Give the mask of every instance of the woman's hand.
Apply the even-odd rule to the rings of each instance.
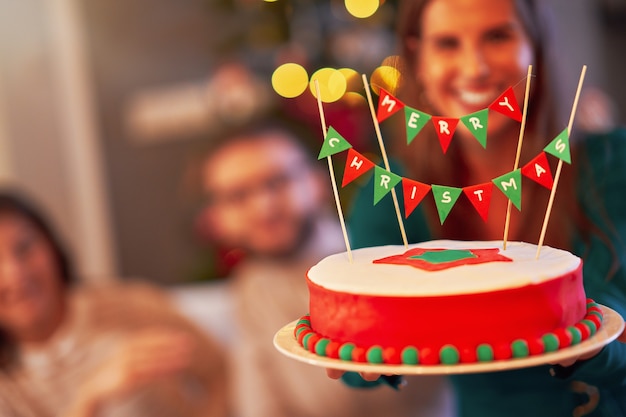
[[[171,329],[161,328],[151,328],[127,335],[123,342],[119,347],[93,374],[77,395],[80,403],[75,407],[76,411],[75,416],[89,416],[96,412],[98,408],[111,399],[130,393],[156,381],[168,378],[190,367],[192,354],[195,344],[190,336],[183,332]]]
[[[332,379],[339,379],[346,371],[330,368],[326,368],[326,372],[328,377]],[[381,374],[374,373],[360,372],[359,375],[366,381],[374,381],[378,380],[381,376]]]

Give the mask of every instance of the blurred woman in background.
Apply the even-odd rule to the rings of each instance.
[[[0,191],[0,415],[16,417],[161,416],[226,416],[225,374],[222,353],[212,341],[180,315],[171,305],[169,299],[156,288],[143,283],[117,284],[99,287],[79,285],[73,273],[71,262],[58,237],[36,208],[18,194]]]

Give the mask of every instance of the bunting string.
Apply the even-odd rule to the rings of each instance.
[[[379,166],[360,153],[332,126],[326,127],[321,101],[318,93],[318,103],[324,136],[324,142],[317,159],[327,158],[336,201],[347,248],[349,245],[333,172],[331,156],[347,151],[342,182],[342,188],[369,171],[374,171],[374,204],[378,203],[388,194],[392,194],[394,204],[405,246],[408,244],[397,197],[395,187],[401,183],[403,188],[405,218],[408,218],[430,192],[433,196],[441,224],[443,224],[462,193],[467,197],[483,220],[487,221],[494,187],[505,195],[509,203],[521,211],[522,197],[522,178],[530,179],[551,191],[551,196],[538,249],[539,254],[561,168],[562,162],[571,163],[569,135],[573,121],[573,112],[570,118],[570,125],[560,133],[538,154],[530,161],[520,168],[519,165],[527,111],[532,67],[529,65],[523,111],[512,104],[517,103],[511,86],[487,108],[457,120],[467,119],[467,124],[486,131],[486,123],[481,119],[488,110],[495,110],[521,122],[520,132],[514,170],[481,184],[470,185],[460,188],[437,184],[427,184],[395,174],[391,170],[380,131],[380,121],[385,120],[391,115],[404,110],[407,129],[407,143],[415,139],[414,133],[431,120],[435,120],[442,130],[454,131],[455,123],[451,118],[435,117],[408,107],[384,90],[380,90],[378,112],[374,109],[369,85],[364,74],[363,80],[383,159],[383,167]],[[548,159],[548,154],[559,159],[557,173],[553,177]],[[578,101],[581,85],[580,83],[573,111]],[[505,243],[509,229],[505,223]],[[507,223],[510,212],[507,206]],[[444,153],[446,143],[442,142]],[[585,70],[584,66],[581,81]]]
[[[322,159],[347,151],[347,156],[344,167],[342,188],[368,172],[374,170],[374,204],[378,203],[400,183],[402,183],[404,199],[405,218],[409,217],[414,210],[431,191],[436,205],[442,225],[462,193],[467,197],[483,220],[487,221],[494,186],[504,194],[515,207],[521,210],[521,189],[522,177],[531,179],[549,190],[553,190],[554,182],[547,154],[569,161],[569,153],[563,149],[569,149],[567,130],[562,132],[534,158],[521,168],[504,174],[485,183],[470,185],[460,188],[437,184],[426,184],[394,173],[384,167],[379,166],[357,151],[337,130],[330,126],[318,158]]]
[[[484,149],[487,145],[487,131],[489,110],[495,111],[519,122],[523,121],[523,114],[518,105],[513,88],[509,87],[486,108],[458,118],[435,116],[410,107],[381,87],[380,92],[377,112],[371,109],[378,122],[381,123],[400,111],[404,111],[407,144],[411,143],[419,133],[429,122],[433,124],[443,152],[445,154],[451,142],[459,122],[463,123]]]

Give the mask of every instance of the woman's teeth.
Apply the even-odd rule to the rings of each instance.
[[[481,105],[489,105],[495,96],[492,91],[482,92],[476,92],[463,90],[459,90],[459,96],[460,100],[469,105],[474,105],[472,106]]]

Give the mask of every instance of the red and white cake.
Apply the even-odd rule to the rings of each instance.
[[[586,298],[582,283],[582,260],[566,251],[544,246],[536,260],[537,245],[519,242],[509,242],[503,251],[501,241],[472,242],[439,240],[413,245],[372,247],[352,251],[353,261],[349,260],[346,252],[329,256],[310,269],[307,278],[310,295],[310,314],[300,319],[294,334],[303,347],[319,355],[357,362],[429,365],[467,363],[523,357],[553,351],[579,343],[594,334],[601,325],[602,311],[596,304]]]

